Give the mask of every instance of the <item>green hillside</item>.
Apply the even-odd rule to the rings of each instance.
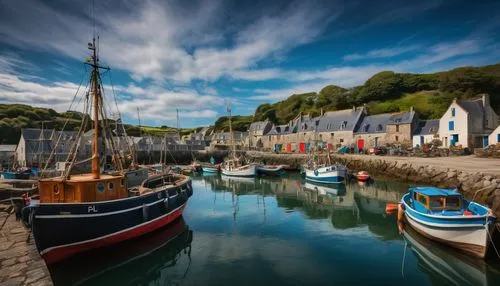
[[[488,93],[491,99],[491,103],[497,113],[500,113],[500,64],[481,67],[463,67],[444,72],[428,74],[395,73],[391,71],[384,71],[374,75],[362,85],[347,89],[332,85],[326,86],[318,93],[314,92],[292,95],[285,100],[272,104],[262,104],[255,111],[254,122],[268,119],[276,123],[283,124],[293,118],[300,112],[317,115],[322,111],[339,110],[356,106],[367,105],[370,114],[375,114],[408,110],[411,105],[425,118],[439,118],[455,97],[460,99],[473,98],[482,93]]]
[[[247,131],[249,126],[253,121],[253,116],[242,116],[236,115],[238,116],[232,116],[232,127],[233,131],[243,131],[241,132]],[[214,125],[214,131],[216,132],[225,131],[225,132],[229,131],[229,119],[227,116],[223,116],[219,118],[218,118]]]

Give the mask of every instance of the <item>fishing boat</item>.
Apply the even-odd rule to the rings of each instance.
[[[305,175],[305,179],[308,181],[327,184],[336,183],[341,183],[344,181],[346,174],[346,167],[341,164],[337,164],[329,165],[331,164],[321,165],[317,164],[314,162],[309,165],[304,167]]]
[[[477,203],[464,199],[462,195],[455,190],[449,189],[442,189],[434,187],[412,187],[402,198],[398,217],[403,217],[402,213],[411,227],[421,234],[428,238],[466,252],[484,259],[491,241],[491,231],[494,230],[495,217],[490,209]]]
[[[219,164],[215,164],[215,158],[212,156],[209,163],[201,163],[201,169],[203,173],[219,173],[220,171],[220,166]]]
[[[95,38],[87,45],[92,54],[85,63],[91,67],[89,89],[80,94],[84,103],[84,114],[93,113],[93,121],[86,115],[78,133],[78,138],[72,146],[67,159],[64,170],[60,176],[51,178],[42,178],[38,181],[39,189],[39,199],[32,199],[22,212],[24,224],[32,230],[37,248],[47,264],[62,260],[81,252],[118,243],[153,231],[168,225],[181,216],[189,198],[192,194],[191,179],[185,175],[164,173],[147,178],[147,172],[137,168],[133,163],[130,169],[124,168],[125,160],[116,147],[110,133],[103,102],[103,85],[100,74],[101,69],[110,69],[99,66],[98,49]],[[89,124],[93,124],[92,157],[82,161],[76,161],[82,135]],[[113,169],[101,173],[101,152],[109,151]],[[72,171],[75,166],[89,161],[91,173],[73,174]],[[46,169],[50,162],[50,157],[45,166]]]
[[[221,172],[223,175],[230,176],[248,177],[252,177],[256,175],[256,164],[246,164],[244,158],[237,158],[234,143],[234,139],[232,130],[231,115],[231,109],[228,103],[227,109],[229,116],[230,145],[230,151],[227,157],[222,164],[221,168]]]
[[[256,169],[257,173],[266,175],[277,176],[282,175],[285,171],[285,165],[260,165],[256,167]]]
[[[3,179],[12,179],[23,180],[27,180],[30,178],[31,174],[31,169],[25,168],[22,169],[14,171],[3,171],[2,174]]]
[[[356,175],[357,180],[362,181],[368,181],[370,178],[370,176],[368,172],[364,171],[359,171]]]
[[[346,192],[345,185],[341,184],[332,185],[330,184],[318,184],[316,183],[314,184],[307,182],[304,184],[304,188],[310,190],[316,191],[321,195],[330,195],[339,196],[345,195]]]

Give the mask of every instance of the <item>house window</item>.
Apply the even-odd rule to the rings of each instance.
[[[342,143],[345,141],[342,139],[340,139],[339,142]]]
[[[270,141],[271,140],[271,136],[268,136],[268,140]]]
[[[498,134],[497,135],[497,143],[500,143],[500,133]]]
[[[452,108],[451,111],[451,116],[454,117],[455,115],[455,108]]]
[[[397,136],[395,136],[395,141],[398,142],[399,141],[399,137]]]
[[[334,133],[333,133],[330,134],[332,139],[334,137]],[[500,134],[499,133],[499,135],[500,135]]]
[[[396,125],[396,132],[399,132],[399,125]]]
[[[382,131],[383,128],[381,124],[380,123],[377,127],[377,131]]]
[[[455,130],[454,127],[454,121],[449,121],[449,130],[451,131]]]

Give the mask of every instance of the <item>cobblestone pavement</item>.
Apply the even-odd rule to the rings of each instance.
[[[0,230],[0,286],[9,285],[53,285],[49,272],[45,263],[37,251],[32,236],[28,244],[26,241],[29,234],[27,229],[25,229],[20,221],[16,221],[14,213],[7,220],[5,224]],[[0,214],[0,227],[8,216],[3,210]]]

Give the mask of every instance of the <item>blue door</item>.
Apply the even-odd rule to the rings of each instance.
[[[450,143],[451,143],[451,146],[455,146],[459,140],[459,138],[458,134],[453,134],[452,137],[452,139]]]
[[[483,147],[487,147],[489,144],[489,140],[488,136],[483,136]]]
[[[424,136],[420,136],[420,146],[423,146],[424,144]]]

